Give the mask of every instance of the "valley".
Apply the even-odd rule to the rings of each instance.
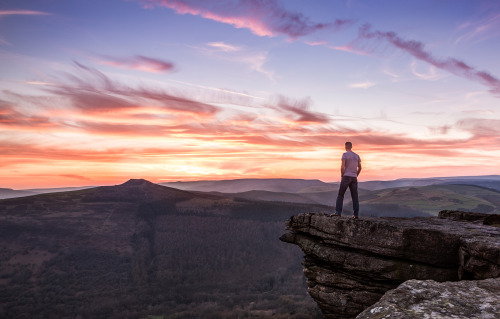
[[[332,212],[338,185],[317,181],[285,180],[240,180],[219,182],[177,183],[187,190],[157,184],[135,178],[119,185],[95,187],[68,191],[46,192],[42,194],[0,200],[0,317],[27,317],[142,318],[154,315],[164,318],[233,318],[242,317],[305,318],[322,318],[313,300],[307,295],[301,266],[302,254],[297,247],[291,247],[277,240],[284,230],[286,220],[293,215],[312,212],[328,214]],[[400,181],[384,185],[400,187],[380,188],[371,183],[360,183],[361,217],[402,217],[431,216],[446,209],[498,214],[500,205],[500,191],[480,185],[477,179],[468,184],[454,184],[419,181],[406,185]],[[346,216],[350,214],[350,196],[347,192],[344,208]]]

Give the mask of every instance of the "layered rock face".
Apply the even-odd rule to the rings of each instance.
[[[447,211],[443,211],[438,218],[365,218],[356,220],[311,213],[293,216],[287,223],[287,228],[290,232],[281,237],[282,241],[298,245],[305,252],[304,273],[307,278],[309,294],[315,299],[326,318],[354,318],[365,309],[373,305],[388,291],[411,279],[445,282],[464,280],[477,280],[500,277],[500,228],[495,227],[496,220],[489,215]],[[485,225],[486,218],[490,220],[490,225]],[[379,315],[372,318],[384,318]]]

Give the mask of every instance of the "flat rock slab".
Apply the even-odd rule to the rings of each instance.
[[[375,304],[358,315],[355,319],[449,319],[453,318],[484,319],[493,319],[500,318],[500,278],[477,281],[465,281],[440,283],[430,280],[425,281],[409,280],[395,289],[388,292]]]

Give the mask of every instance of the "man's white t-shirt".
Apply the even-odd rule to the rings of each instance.
[[[342,154],[342,160],[345,160],[345,167],[344,176],[357,177],[357,173],[358,163],[361,162],[359,155],[351,151],[348,151]]]

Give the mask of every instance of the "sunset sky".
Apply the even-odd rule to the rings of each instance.
[[[104,0],[3,0],[0,4],[0,187],[19,189],[49,187],[119,184],[131,178],[144,178],[154,182],[246,178],[303,178],[334,182],[340,179],[339,167],[345,141],[351,141],[364,162],[360,181],[404,178],[500,174],[500,1],[494,0],[378,0]]]

